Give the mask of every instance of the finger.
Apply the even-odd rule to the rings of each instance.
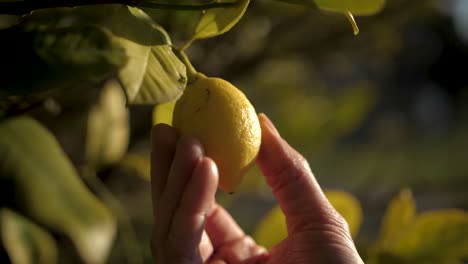
[[[208,258],[209,259],[212,254],[213,254],[214,250],[213,246],[206,232],[203,232],[202,238],[200,243],[199,245],[199,249],[201,258],[203,261],[204,264]]]
[[[245,236],[243,231],[231,216],[224,208],[215,203],[212,209],[208,216],[206,226],[206,231],[212,242],[215,249],[222,247],[225,244],[239,239]]]
[[[273,192],[286,216],[289,232],[293,231],[296,227],[310,224],[323,223],[328,221],[330,214],[335,214],[334,210],[326,198],[312,173],[306,160],[284,140],[280,136],[276,129],[269,119],[264,114],[260,114],[259,117],[262,129],[262,139],[261,148],[257,160],[259,166],[266,178],[267,182],[273,190]]]
[[[268,259],[269,256],[265,248],[258,246],[250,236],[243,236],[243,237],[225,244],[220,248],[215,250],[215,255],[210,259],[210,263],[218,261],[223,261],[226,263],[239,263],[248,264],[265,263]]]
[[[177,141],[176,131],[170,126],[163,124],[159,124],[152,127],[151,140],[151,185],[153,204],[153,212],[157,206],[157,202],[161,195],[163,189],[166,183],[170,168],[173,159]]]
[[[185,259],[185,255],[192,256],[194,251],[199,250],[199,246],[205,226],[207,215],[214,201],[215,194],[218,184],[218,172],[214,161],[209,158],[205,157],[200,160],[195,168],[189,181],[186,186],[179,205],[175,213],[168,237],[168,243],[174,250],[173,255],[181,257]]]
[[[198,140],[192,137],[183,137],[178,142],[176,151],[173,163],[172,163],[167,182],[162,192],[157,209],[159,214],[155,228],[156,232],[156,238],[160,241],[166,241],[170,226],[176,209],[179,204],[187,182],[190,177],[191,176],[196,165],[202,157],[202,148]]]

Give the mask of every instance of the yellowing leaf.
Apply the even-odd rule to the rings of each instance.
[[[167,103],[156,105],[153,110],[153,125],[160,123],[169,124],[167,125],[172,125],[173,110],[174,110],[175,105],[175,101],[172,101]]]
[[[427,260],[448,258],[446,259],[460,258],[464,258],[468,257],[468,213],[465,211],[453,209],[446,210],[430,211],[418,216],[406,230],[402,237],[392,243],[389,248],[390,252],[406,259],[422,259]]]
[[[129,154],[125,155],[123,159],[121,160],[120,165],[127,169],[130,169],[134,171],[145,180],[150,181],[151,176],[150,175],[150,153],[127,153]]]
[[[253,236],[257,243],[269,249],[276,245],[286,238],[288,233],[287,230],[286,219],[280,207],[276,206],[260,221],[255,230]],[[358,233],[362,220],[362,210],[359,202],[355,197],[348,193],[343,191],[325,191],[326,196],[334,207],[345,219],[348,223],[352,235],[354,236]]]
[[[238,0],[236,6],[231,8],[216,8],[210,9],[204,12],[195,30],[194,37],[193,35],[192,39],[199,39],[213,37],[224,33],[228,31],[241,19],[247,8],[250,0]]]
[[[274,246],[283,240],[287,237],[287,231],[286,220],[284,214],[279,206],[275,206],[260,222],[257,226],[253,235],[253,237],[258,244],[263,246],[269,250]]]
[[[350,232],[353,238],[357,236],[360,227],[362,222],[362,215],[363,215],[361,206],[358,200],[354,196],[349,193],[343,191],[333,190],[328,190],[324,192],[327,198],[333,206],[341,215],[347,222],[350,230]]]
[[[380,11],[384,6],[386,0],[326,0],[314,0],[317,6],[322,9],[332,11],[343,13],[350,12],[355,15],[371,15],[376,13]]]
[[[71,163],[52,134],[35,120],[27,117],[18,117],[0,121],[0,177],[2,194],[10,193],[15,200],[15,204],[23,214],[51,230],[69,237],[76,247],[79,254],[86,263],[104,263],[113,242],[116,230],[116,222],[109,209],[92,194],[81,180]]]
[[[57,262],[57,247],[54,238],[48,233],[40,227],[26,218],[6,208],[0,208],[0,239],[9,257],[12,264],[52,264]]]
[[[413,221],[415,217],[416,211],[416,206],[414,201],[410,190],[404,189],[395,197],[391,200],[387,208],[382,222],[381,227],[378,244],[381,249],[384,250],[390,247],[399,240],[399,238],[406,235],[407,230],[409,226]]]
[[[129,140],[129,114],[125,104],[126,100],[124,92],[116,81],[113,80],[106,83],[101,93],[98,103],[92,107],[88,117],[88,121],[86,143],[86,160],[94,167],[98,167],[111,164],[120,160],[126,152]]]

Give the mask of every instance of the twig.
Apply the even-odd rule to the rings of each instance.
[[[192,3],[194,4],[186,3],[175,4],[169,3],[159,3],[154,1],[136,0],[46,0],[44,1],[22,1],[0,2],[0,14],[21,15],[28,14],[35,10],[50,8],[67,7],[72,7],[88,5],[111,4],[121,4],[131,6],[145,7],[149,8],[160,9],[187,10],[203,10],[215,8],[231,8],[238,5],[238,1],[226,2],[217,2],[216,0],[205,3]]]
[[[216,8],[231,8],[236,7],[239,3],[239,1],[223,2],[219,2],[215,0],[215,1],[210,2],[206,3],[187,4],[179,3],[181,4],[160,3],[148,1],[141,2],[141,3],[137,5],[140,7],[145,7],[159,9],[163,9],[186,10],[204,10]]]

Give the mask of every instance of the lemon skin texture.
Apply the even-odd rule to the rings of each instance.
[[[226,192],[233,193],[245,174],[255,161],[260,148],[261,138],[261,130],[258,118],[254,108],[245,95],[230,83],[222,79],[199,75],[198,79],[188,86],[182,96],[176,103],[173,116],[173,126],[181,136],[194,136],[199,140],[204,148],[205,155],[213,159],[217,165],[219,174],[219,187]]]

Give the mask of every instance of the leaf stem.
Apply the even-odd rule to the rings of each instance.
[[[344,13],[344,14],[348,20],[351,25],[353,29],[354,35],[358,35],[359,33],[359,27],[358,27],[353,15],[352,14],[352,13],[348,11]]]
[[[182,53],[184,51],[196,40],[195,35],[187,41],[182,45],[181,45],[179,49]]]

